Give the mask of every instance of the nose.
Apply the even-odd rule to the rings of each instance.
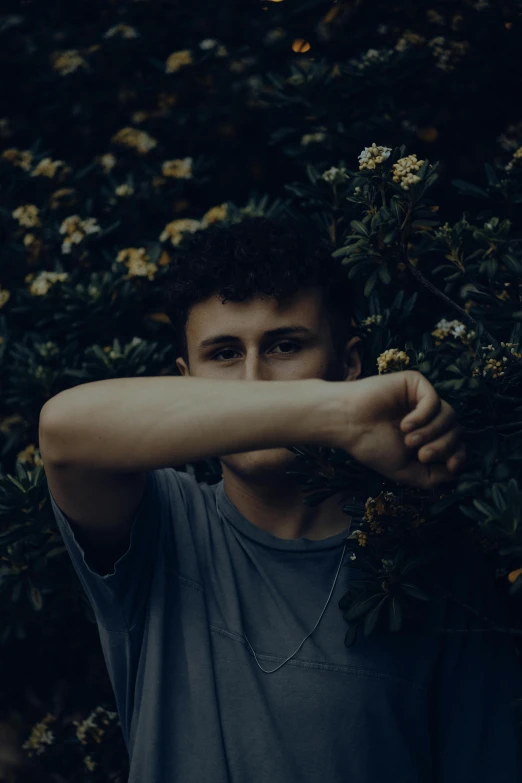
[[[271,380],[273,376],[273,372],[268,363],[264,362],[262,355],[257,348],[248,349],[240,371],[242,380]]]

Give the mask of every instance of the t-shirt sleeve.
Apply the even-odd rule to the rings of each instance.
[[[186,515],[185,501],[178,472],[172,469],[159,469],[148,471],[144,492],[132,523],[129,548],[115,563],[111,573],[106,573],[96,564],[95,559],[79,542],[67,516],[59,507],[48,486],[53,513],[74,569],[82,585],[99,625],[109,631],[129,631],[141,617],[149,598],[155,569],[159,564],[160,559],[169,559],[169,567],[176,569],[177,552],[173,551],[175,537],[166,533],[166,528],[179,516]],[[161,545],[168,540],[169,552]]]
[[[436,769],[434,783],[461,783],[465,780],[472,780],[476,783],[511,783],[522,780],[522,666],[513,637],[504,631],[472,630],[488,627],[488,622],[474,615],[451,598],[445,620],[445,628],[452,629],[443,634],[439,664],[433,686],[434,723],[432,736]],[[482,616],[491,618],[497,628],[507,628],[510,624],[508,613],[486,564],[477,557],[470,557],[467,570],[462,559],[458,577],[450,580],[451,593],[459,600],[479,611]]]

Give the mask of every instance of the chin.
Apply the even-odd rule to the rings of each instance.
[[[231,472],[246,477],[259,477],[274,475],[285,476],[285,471],[290,469],[296,459],[296,455],[292,452],[285,448],[273,448],[226,455],[220,458],[221,463],[227,467]]]

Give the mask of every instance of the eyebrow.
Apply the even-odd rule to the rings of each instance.
[[[263,335],[263,339],[279,336],[298,333],[311,336],[315,333],[309,329],[301,325],[289,325],[271,330],[265,331]],[[206,347],[222,343],[223,342],[240,342],[240,338],[234,335],[229,335],[224,334],[220,335],[215,335],[204,340],[199,345],[198,351]]]

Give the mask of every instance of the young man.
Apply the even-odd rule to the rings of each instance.
[[[180,345],[176,365],[182,377],[124,378],[83,385],[56,395],[41,411],[40,441],[54,514],[74,566],[94,610],[130,760],[130,783],[372,783],[386,779],[408,783],[514,783],[522,773],[517,717],[512,703],[522,686],[514,645],[507,635],[487,633],[374,633],[345,648],[346,626],[338,605],[354,571],[341,567],[351,519],[342,512],[343,492],[312,508],[304,505],[302,488],[290,474],[296,458],[287,446],[313,443],[342,448],[364,464],[397,482],[427,488],[454,479],[465,455],[454,411],[420,373],[405,372],[361,378],[361,360],[348,313],[352,305],[344,271],[334,265],[330,248],[305,231],[277,221],[256,219],[224,229],[212,228],[193,236],[172,262],[164,299]],[[471,554],[467,571],[457,557],[440,576],[451,591],[469,604],[497,609],[492,585]],[[179,465],[218,455],[224,478],[215,485],[200,484]],[[433,614],[439,625],[460,629],[470,620],[451,605],[440,604]],[[411,420],[424,440],[414,447],[404,426]]]

